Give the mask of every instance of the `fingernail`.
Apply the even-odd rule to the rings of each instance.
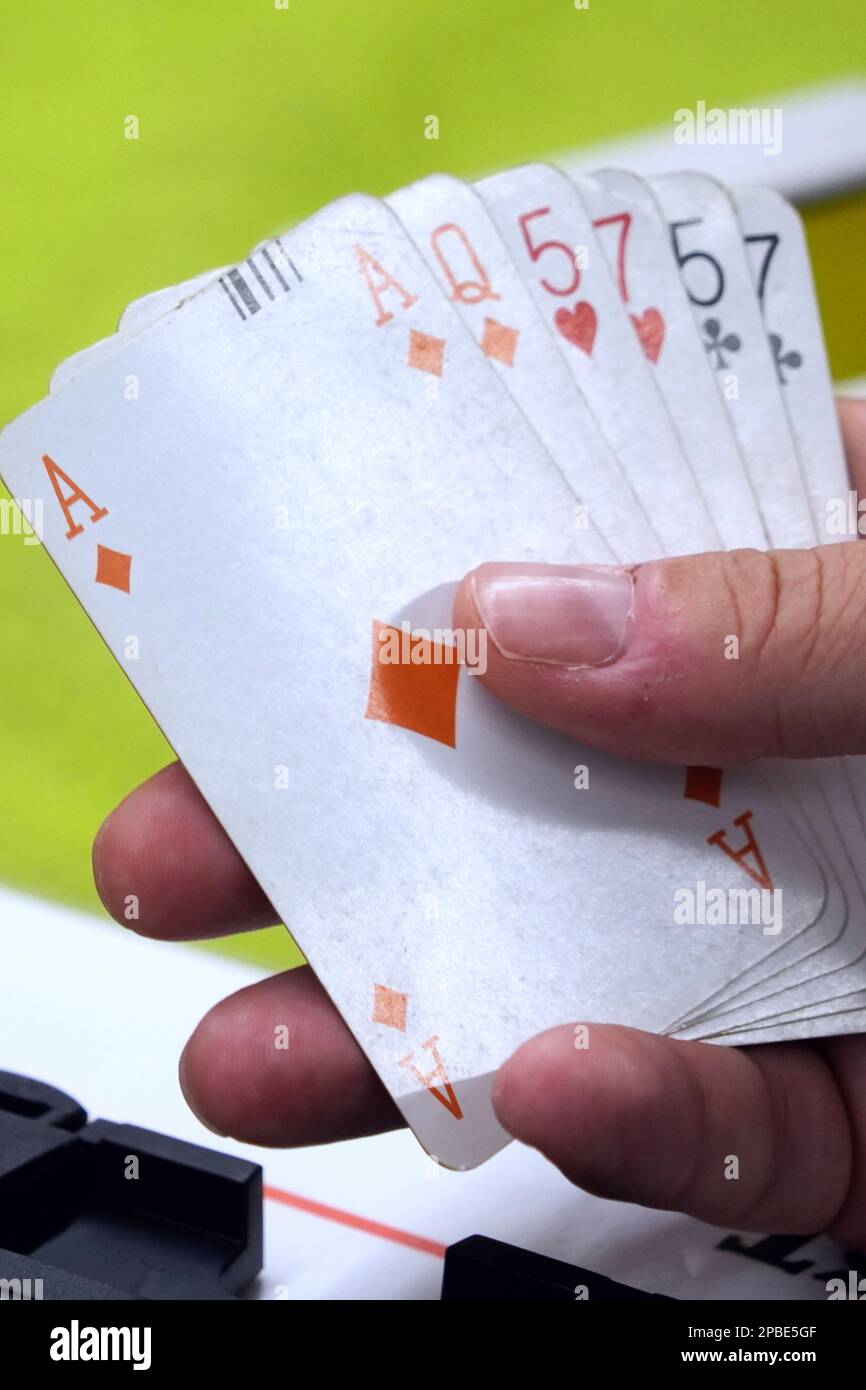
[[[634,582],[630,570],[589,566],[568,566],[501,563],[483,565],[470,577],[477,610],[495,646],[506,658],[575,667],[597,667],[618,659],[626,649],[630,637],[634,602]]]

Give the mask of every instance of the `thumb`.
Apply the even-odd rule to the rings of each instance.
[[[465,577],[456,601],[455,627],[488,629],[486,687],[516,710],[585,742],[625,756],[663,762],[722,765],[759,756],[803,757],[866,752],[866,545],[851,542],[804,550],[764,552],[747,550],[654,561],[630,568],[506,563],[484,564]]]
[[[800,1043],[737,1049],[656,1037],[630,1028],[593,1024],[556,1027],[522,1045],[497,1073],[491,1096],[498,1119],[512,1136],[539,1149],[573,1182],[600,1196],[685,1212],[710,1222],[745,1230],[807,1232],[831,1227],[841,1240],[860,1241],[866,1230],[866,1208],[855,1140],[861,1107],[847,1080],[859,1061],[846,1038],[844,1050],[822,1052]],[[735,1182],[725,1164],[736,1157]]]

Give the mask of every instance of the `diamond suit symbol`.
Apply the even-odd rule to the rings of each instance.
[[[425,371],[438,376],[442,376],[445,349],[446,343],[443,339],[411,329],[408,360],[409,365],[419,370]]]
[[[484,333],[481,346],[485,354],[490,358],[495,358],[510,367],[514,364],[519,338],[519,331],[500,323],[496,320],[488,317],[485,321]]]
[[[97,561],[96,582],[112,587],[126,593],[130,593],[130,576],[132,556],[101,545],[97,546]]]
[[[374,1007],[371,1021],[403,1031],[406,1029],[407,1011],[409,998],[407,994],[394,990],[384,985],[374,984]]]

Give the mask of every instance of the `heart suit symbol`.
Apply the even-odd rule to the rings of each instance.
[[[665,330],[665,323],[662,315],[656,308],[649,308],[640,316],[630,315],[647,357],[654,363],[658,361],[663,345]]]
[[[559,308],[554,317],[555,325],[560,334],[568,341],[591,356],[597,331],[597,316],[592,306],[587,301],[579,301],[573,309]]]

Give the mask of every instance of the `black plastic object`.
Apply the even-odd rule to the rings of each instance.
[[[0,1072],[0,1278],[3,1297],[41,1297],[45,1299],[231,1299],[237,1297],[261,1270],[263,1249],[262,1171],[259,1165],[130,1125],[98,1120],[88,1123],[84,1109],[73,1098],[48,1085],[13,1073]]]
[[[674,1301],[663,1295],[648,1293],[617,1282],[595,1272],[479,1235],[473,1235],[449,1247],[446,1252],[441,1298],[446,1301],[488,1300],[553,1301],[609,1301],[642,1300]]]

